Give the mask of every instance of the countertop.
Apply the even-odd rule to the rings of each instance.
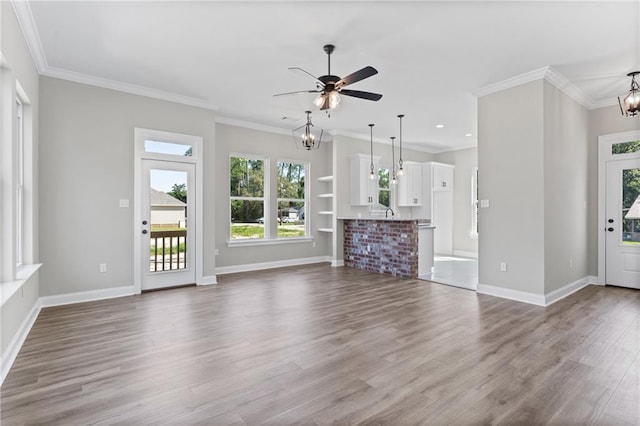
[[[372,216],[354,217],[356,216],[340,216],[336,218],[339,220],[362,220],[379,221],[412,222],[417,222],[421,224],[425,223],[430,224],[431,222],[429,219],[413,218],[384,217]],[[434,228],[436,227],[430,226]]]

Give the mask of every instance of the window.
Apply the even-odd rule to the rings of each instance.
[[[252,157],[230,156],[230,186],[231,240],[250,239],[265,239],[265,222],[269,219],[266,214],[265,179],[268,175],[265,169],[266,161],[262,158]]]
[[[16,120],[15,143],[16,163],[15,172],[16,170],[15,182],[16,190],[15,211],[16,219],[15,256],[16,266],[20,267],[24,262],[24,178],[24,122],[23,105],[20,99],[16,99]]]
[[[611,145],[611,153],[615,155],[618,154],[623,154],[634,153],[640,151],[640,141],[632,141],[628,142],[616,143]]]
[[[471,225],[470,238],[478,238],[478,210],[479,206],[478,193],[478,167],[472,169],[471,188]]]
[[[185,156],[189,157],[193,156],[193,146],[186,144],[182,144],[170,142],[166,142],[149,140],[144,140],[144,146],[145,152],[150,153],[164,154],[166,155]]]
[[[306,168],[305,164],[282,161],[277,162],[277,202],[278,210],[277,214],[278,228],[278,238],[302,237],[306,236],[305,218],[307,217],[306,212],[306,200],[305,177]]]
[[[378,171],[378,203],[383,206],[390,207],[390,180],[389,178],[390,174],[388,168],[380,168]]]

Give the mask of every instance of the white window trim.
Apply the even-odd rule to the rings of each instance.
[[[18,94],[15,99],[16,103],[16,126],[15,130],[16,134],[14,145],[15,153],[15,203],[14,207],[15,213],[15,239],[14,244],[16,269],[19,270],[24,263],[24,238],[25,234],[24,230],[25,218],[24,181],[25,173],[25,162],[24,113],[23,102]]]
[[[478,239],[478,210],[479,206],[478,193],[478,167],[475,167],[472,169],[471,186],[470,204],[471,208],[471,229],[469,234],[470,238],[474,239]]]

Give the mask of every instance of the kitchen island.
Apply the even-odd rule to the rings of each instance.
[[[402,278],[416,278],[419,274],[430,273],[433,262],[433,228],[428,220],[416,219],[405,219],[378,217],[337,217],[343,222],[344,236],[344,265],[355,268]],[[419,242],[419,228],[421,232],[422,241]]]

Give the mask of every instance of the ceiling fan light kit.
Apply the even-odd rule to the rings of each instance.
[[[322,141],[324,130],[313,125],[310,115],[312,111],[305,111],[306,117],[306,123],[292,131],[293,137],[297,147],[308,150],[319,148]]]
[[[637,116],[640,111],[640,87],[636,80],[636,75],[640,75],[640,71],[635,71],[627,74],[627,76],[631,77],[631,83],[629,93],[622,99],[618,97],[619,104],[622,115],[629,117]]]
[[[299,67],[290,67],[289,70],[298,70],[315,79],[316,83],[316,90],[308,90],[280,93],[273,96],[277,96],[301,93],[319,93],[313,103],[321,110],[328,110],[337,108],[340,103],[341,99],[340,95],[348,96],[373,101],[377,101],[383,98],[381,94],[356,90],[344,89],[344,87],[372,76],[378,73],[376,69],[370,66],[365,67],[357,71],[342,78],[331,74],[331,55],[335,49],[335,45],[328,44],[322,47],[327,56],[328,66],[327,74],[319,77]]]

